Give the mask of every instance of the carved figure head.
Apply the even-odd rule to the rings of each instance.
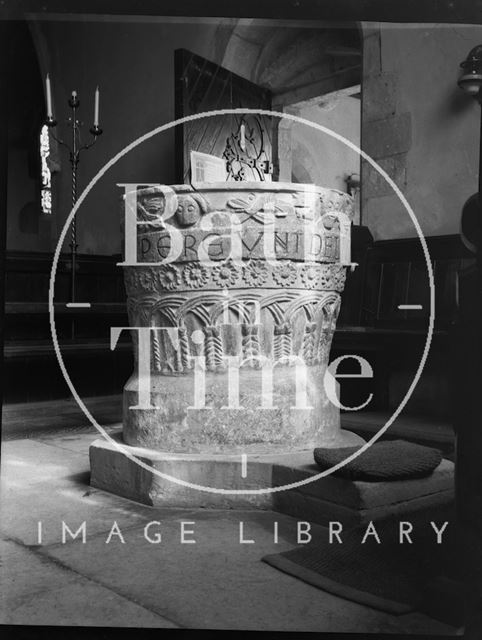
[[[324,214],[321,219],[324,228],[329,231],[334,232],[339,232],[340,226],[339,216],[331,214]]]
[[[158,216],[163,214],[164,208],[164,196],[151,196],[142,199],[142,203],[144,207],[149,214]]]
[[[207,202],[203,197],[195,193],[183,196],[178,196],[178,206],[175,213],[176,220],[181,227],[187,227],[196,224],[203,214],[207,213],[209,207]]]
[[[138,219],[143,221],[150,226],[155,226],[162,225],[162,215],[164,211],[165,203],[164,196],[151,194],[140,197],[137,203],[137,207]]]

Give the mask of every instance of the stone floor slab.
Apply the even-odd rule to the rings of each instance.
[[[2,533],[27,545],[35,545],[38,541],[38,521],[42,522],[42,543],[47,544],[60,540],[63,520],[73,532],[85,521],[89,532],[109,531],[115,519],[121,526],[133,526],[149,520],[153,514],[148,508],[137,504],[134,509],[129,502],[112,494],[106,494],[89,486],[89,466],[87,454],[88,441],[85,442],[85,453],[80,454],[60,447],[32,440],[19,440],[3,443],[0,488],[0,529]],[[59,439],[61,445],[65,439]]]
[[[1,451],[2,463],[0,477],[0,483],[8,476],[9,483],[25,486],[32,485],[51,480],[57,483],[58,479],[68,478],[86,471],[85,452],[79,453],[71,452],[67,455],[65,450],[36,440],[25,439],[14,441],[2,442]]]
[[[90,444],[101,437],[98,431],[92,427],[86,427],[77,431],[68,430],[63,433],[53,432],[37,434],[34,439],[50,446],[55,446],[61,449],[88,455],[89,448]],[[115,425],[108,425],[103,427],[106,433],[110,435],[120,432],[121,425],[117,424]]]
[[[285,515],[269,511],[189,510],[152,508],[89,487],[88,458],[82,448],[91,439],[82,435],[80,439],[22,440],[8,442],[6,465],[2,465],[0,508],[1,527],[17,542],[8,541],[6,554],[8,571],[2,574],[10,582],[2,584],[0,612],[6,613],[3,624],[69,624],[147,627],[187,626],[197,628],[380,633],[452,634],[453,629],[418,613],[395,617],[342,599],[312,587],[261,562],[263,555],[284,551],[295,546],[297,521]],[[85,519],[87,526],[87,539],[84,545],[79,539],[61,544],[59,527],[63,519],[72,527]],[[150,544],[144,537],[144,526],[156,520],[163,538],[159,544]],[[195,522],[184,527],[194,530],[195,544],[181,544],[181,521]],[[45,534],[42,545],[35,548],[36,525],[38,519],[44,519]],[[115,534],[107,545],[106,541],[114,520],[125,537],[124,545]],[[254,543],[240,544],[239,521],[244,521],[244,539]],[[273,535],[274,522],[278,522],[279,542],[275,543]],[[313,526],[313,536],[323,533],[323,528]]]
[[[18,625],[71,625],[94,626],[134,626],[168,628],[177,627],[171,621],[163,618],[157,614],[78,574],[53,562],[46,556],[37,553],[13,542],[0,540],[0,548],[2,560],[0,608],[0,623]]]
[[[270,512],[199,512],[192,516],[193,544],[180,544],[180,524],[162,516],[162,511],[156,510],[162,536],[161,543],[152,545],[142,540],[143,530],[130,529],[126,534],[124,544],[117,540],[106,545],[104,536],[97,535],[85,545],[75,542],[43,548],[43,552],[82,572],[87,576],[151,610],[186,627],[222,629],[353,632],[419,632],[427,635],[445,632],[451,628],[418,614],[396,617],[332,596],[278,571],[260,561],[263,555],[292,548],[296,525],[291,518]],[[244,522],[244,538],[255,541],[246,545],[239,542],[239,520]],[[273,521],[279,522],[280,542],[276,545],[273,540]]]

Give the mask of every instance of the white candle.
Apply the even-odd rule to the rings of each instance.
[[[95,92],[94,113],[94,127],[98,127],[99,125],[99,88],[97,85]]]
[[[243,151],[245,151],[246,147],[245,136],[245,125],[246,124],[242,123],[240,129],[240,146]]]
[[[47,114],[47,118],[49,119],[53,119],[52,106],[51,88],[49,74],[47,74],[46,77],[46,92]]]

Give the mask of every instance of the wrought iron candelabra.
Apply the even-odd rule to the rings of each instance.
[[[71,197],[72,209],[77,201],[77,179],[78,167],[81,152],[88,149],[94,145],[98,138],[103,132],[96,121],[98,117],[98,88],[96,94],[95,112],[94,125],[89,129],[92,139],[89,143],[82,144],[81,133],[83,122],[77,119],[77,113],[80,103],[76,92],[73,91],[68,102],[71,109],[71,116],[66,119],[66,124],[71,128],[71,140],[70,144],[59,138],[53,133],[53,129],[58,124],[51,113],[47,117],[46,124],[51,130],[52,137],[57,141],[59,145],[66,147],[69,151],[69,156],[71,167]],[[77,257],[77,230],[76,219],[75,215],[71,223],[70,262],[71,271],[70,276],[70,302],[75,302],[76,292],[76,279]]]

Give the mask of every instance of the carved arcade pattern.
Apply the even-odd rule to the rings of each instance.
[[[242,333],[242,352],[243,360],[252,367],[259,367],[259,356],[261,355],[260,336],[260,326],[256,324],[245,323],[241,325]]]
[[[289,359],[292,354],[292,328],[288,322],[283,322],[285,323],[275,326],[274,333],[274,360],[282,364],[289,362]]]
[[[317,327],[316,323],[312,322],[306,322],[303,338],[302,351],[302,355],[304,362],[308,365],[313,365],[315,358],[316,336],[316,331]]]
[[[143,326],[172,327],[178,330],[176,345],[169,350],[165,346],[166,341],[161,329],[153,331],[151,369],[159,374],[188,373],[193,367],[191,355],[205,355],[207,371],[224,371],[227,366],[226,355],[233,355],[227,347],[228,341],[227,334],[231,331],[231,340],[236,332],[239,336],[243,366],[260,367],[260,356],[268,357],[275,363],[291,365],[294,356],[299,356],[308,367],[319,364],[326,365],[340,304],[340,297],[338,293],[282,291],[268,293],[239,291],[227,297],[220,293],[201,294],[191,298],[170,294],[159,296],[147,295],[129,299],[128,309],[131,326]],[[202,342],[192,340],[193,325],[189,318],[195,320],[195,329],[204,336]],[[226,322],[226,312],[237,315],[238,322]],[[295,350],[295,342],[301,346]]]
[[[225,367],[225,362],[223,359],[224,352],[223,343],[221,337],[221,327],[214,325],[209,325],[204,329],[205,337],[205,343],[206,363],[208,371],[212,371]]]

